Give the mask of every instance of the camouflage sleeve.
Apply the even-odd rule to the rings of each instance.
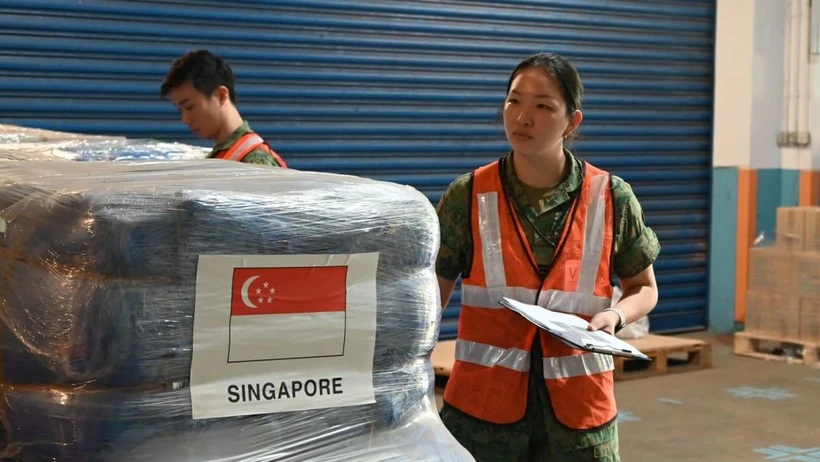
[[[441,233],[441,243],[436,263],[436,271],[439,276],[451,280],[456,280],[467,268],[468,257],[472,247],[470,207],[471,174],[464,174],[452,182],[442,197],[437,207]]]
[[[645,225],[643,210],[630,185],[622,179],[612,175],[612,190],[615,213],[615,219],[614,270],[619,278],[627,278],[635,276],[653,264],[660,252],[660,244],[654,231]]]
[[[265,165],[275,166],[279,167],[280,166],[276,159],[268,153],[265,149],[261,148],[256,148],[247,155],[242,161],[244,163],[258,164]]]

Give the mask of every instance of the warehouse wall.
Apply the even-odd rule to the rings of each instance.
[[[749,249],[760,235],[770,237],[776,226],[776,209],[781,206],[814,205],[818,203],[818,148],[815,143],[807,148],[780,148],[777,141],[783,119],[784,83],[784,50],[786,39],[787,2],[763,0],[719,0],[717,5],[713,182],[711,211],[709,324],[711,329],[720,332],[732,332],[744,321],[748,280]],[[813,61],[810,68],[814,88],[820,90],[820,72]],[[811,107],[820,110],[820,92],[813,91]],[[815,116],[812,126],[820,127]]]

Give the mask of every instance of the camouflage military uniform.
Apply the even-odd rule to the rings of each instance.
[[[230,149],[242,136],[252,132],[247,121],[246,121],[238,128],[223,142],[215,146],[208,157],[213,159],[219,152]],[[248,163],[276,166],[280,166],[276,159],[260,146],[249,153],[241,162]]]
[[[551,460],[564,462],[585,461],[619,461],[617,423],[613,422],[592,430],[580,431],[569,429],[556,421],[544,382],[540,343],[536,338],[531,356],[530,381],[526,414],[522,421],[507,425],[498,425],[478,420],[444,403],[441,415],[448,428],[479,461],[506,461]],[[579,188],[583,178],[581,162],[567,151],[569,167],[564,179],[557,186],[547,189],[531,188],[518,180],[512,167],[512,154],[508,154],[508,168],[503,179],[516,207],[519,218],[539,266],[548,269],[571,207],[572,192]],[[613,175],[611,186],[615,211],[614,273],[621,279],[637,275],[652,264],[660,253],[660,245],[654,232],[644,224],[642,208],[628,183]],[[470,208],[471,176],[467,174],[458,178],[451,184],[438,205],[438,213],[441,226],[441,245],[436,265],[438,275],[451,281],[467,274],[471,266],[472,244]]]

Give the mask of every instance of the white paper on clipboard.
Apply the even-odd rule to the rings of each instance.
[[[628,343],[603,331],[588,331],[588,322],[578,316],[554,311],[538,306],[520,302],[516,300],[505,297],[498,303],[516,312],[537,326],[543,329],[571,347],[598,353],[607,354],[651,361],[650,358]]]

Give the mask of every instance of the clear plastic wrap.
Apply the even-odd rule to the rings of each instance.
[[[23,160],[36,161],[57,160],[80,161],[135,161],[158,160],[191,160],[204,159],[209,154],[209,149],[178,143],[172,143],[152,140],[94,137],[43,142],[9,142],[0,144],[0,160]]]
[[[53,141],[78,140],[111,140],[115,139],[124,140],[124,137],[93,135],[73,133],[35,128],[4,124],[0,124],[0,144],[13,143],[33,143]]]
[[[196,160],[206,158],[210,149],[178,143],[173,143],[144,139],[128,139],[116,136],[100,136],[62,132],[10,125],[0,124],[0,160],[25,161],[53,161],[57,160],[80,161],[134,161],[157,160]]]
[[[429,354],[436,341],[440,319],[440,300],[433,266],[438,245],[437,217],[425,197],[411,188],[354,177],[265,168],[221,161],[101,163],[0,162],[0,318],[2,322],[4,454],[20,461],[60,460],[241,461],[306,460],[473,460],[442,426],[435,410]],[[342,407],[209,419],[192,419],[190,378],[199,255],[285,255],[378,253],[375,286],[376,314],[372,375],[375,403]],[[346,335],[365,335],[366,326],[351,325]]]

